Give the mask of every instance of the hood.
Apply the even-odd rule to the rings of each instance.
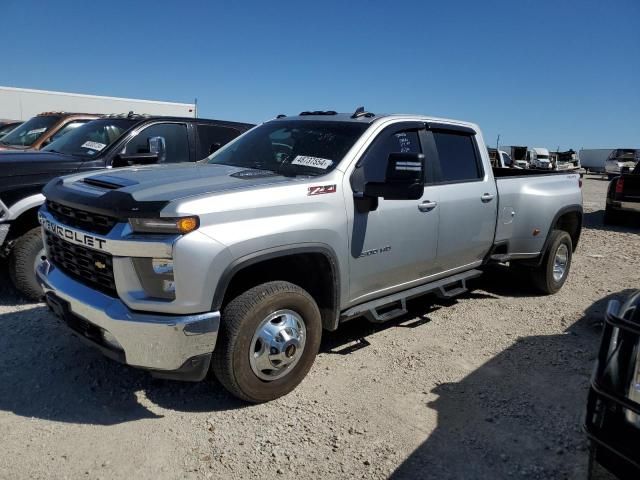
[[[69,163],[80,161],[77,157],[50,152],[30,151],[4,151],[0,153],[0,177],[5,178],[19,176],[47,174],[59,174],[65,170]]]
[[[308,182],[308,177],[287,177],[266,171],[221,165],[198,164],[173,164],[124,168],[68,176],[54,180],[45,187],[44,192],[47,199],[75,206],[83,209],[120,216],[126,214],[152,212],[172,201],[202,195],[226,192],[232,190],[254,189],[263,186],[291,182]]]

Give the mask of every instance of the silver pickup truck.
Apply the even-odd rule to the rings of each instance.
[[[37,269],[48,305],[75,333],[113,359],[149,370],[157,377],[198,381],[211,369],[223,385],[235,395],[252,403],[272,400],[293,390],[307,374],[319,349],[322,331],[337,329],[342,322],[361,316],[378,323],[406,314],[406,300],[430,292],[448,298],[466,291],[466,281],[481,274],[479,268],[490,262],[508,262],[530,270],[530,279],[542,293],[556,293],[566,280],[582,226],[581,182],[578,174],[507,169],[492,170],[480,129],[474,124],[415,115],[375,115],[359,109],[353,114],[318,111],[271,120],[253,129],[199,163],[116,169],[73,175],[54,180],[45,187],[46,202],[39,212],[48,257]]]

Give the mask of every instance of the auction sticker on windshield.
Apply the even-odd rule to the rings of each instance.
[[[100,151],[106,147],[106,144],[105,144],[98,142],[90,141],[86,141],[85,143],[81,145],[81,148],[86,148],[98,151]]]
[[[327,169],[333,164],[332,160],[315,157],[309,156],[304,156],[298,155],[290,164],[297,165],[306,166],[321,169]]]
[[[47,129],[46,127],[42,127],[42,128],[33,129],[27,132],[27,135],[31,135],[38,134],[45,132]]]

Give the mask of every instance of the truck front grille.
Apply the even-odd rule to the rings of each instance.
[[[100,252],[68,242],[47,231],[45,235],[48,252],[48,259],[53,265],[61,270],[66,274],[86,285],[113,297],[117,296],[114,278],[112,255]]]
[[[88,232],[100,234],[104,235],[109,233],[118,220],[112,217],[96,214],[89,212],[68,207],[64,205],[47,200],[47,208],[53,217],[65,225],[78,228]]]

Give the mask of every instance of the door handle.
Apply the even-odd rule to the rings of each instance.
[[[489,193],[484,193],[481,197],[481,199],[483,203],[487,203],[494,199],[494,195]]]
[[[422,212],[428,212],[432,210],[437,207],[437,202],[433,201],[424,201],[418,205],[418,209]]]

